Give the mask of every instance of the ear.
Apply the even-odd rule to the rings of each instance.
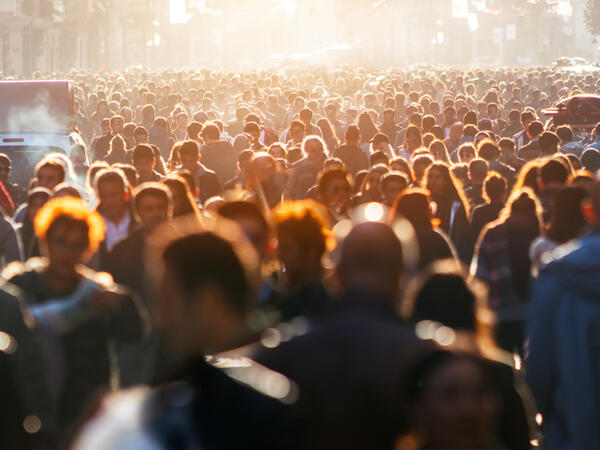
[[[131,195],[128,189],[125,193],[124,191],[124,197],[127,202],[131,199],[130,198]]]

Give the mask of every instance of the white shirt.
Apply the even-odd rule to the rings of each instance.
[[[127,211],[123,218],[120,222],[115,224],[106,217],[102,216],[104,221],[106,230],[105,237],[105,244],[108,251],[111,251],[116,244],[128,236],[131,219],[129,211]]]

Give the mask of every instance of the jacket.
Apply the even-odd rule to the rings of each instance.
[[[109,450],[129,448],[143,450],[209,450],[214,449],[223,450],[246,449],[250,450],[293,449],[298,447],[297,425],[294,421],[290,407],[282,403],[286,397],[280,401],[265,395],[271,387],[262,381],[268,379],[290,383],[285,378],[246,359],[243,367],[218,368],[208,363],[200,356],[193,361],[177,376],[172,378],[169,383],[156,389],[136,388],[116,393],[107,399],[101,414],[84,427],[73,448],[79,450],[98,448]],[[211,358],[214,364],[219,364],[219,358]]]
[[[567,449],[600,448],[600,284],[597,277],[600,272],[600,229],[580,239],[564,245],[551,252],[554,260],[541,270],[533,289],[532,304],[528,325],[529,355],[526,361],[526,378],[544,418],[546,434],[544,449]]]

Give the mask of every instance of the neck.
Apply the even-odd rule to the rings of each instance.
[[[127,211],[127,208],[123,208],[122,210],[111,215],[106,215],[109,221],[115,224],[116,224],[122,221],[126,215]]]

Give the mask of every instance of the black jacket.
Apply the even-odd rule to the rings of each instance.
[[[394,439],[404,431],[406,420],[399,401],[399,382],[412,359],[430,347],[418,340],[411,329],[394,313],[391,300],[378,297],[371,294],[357,292],[346,296],[331,304],[329,310],[319,315],[311,324],[309,332],[271,349],[258,349],[255,359],[260,363],[285,375],[297,383],[299,390],[297,409],[301,422],[306,429],[307,449],[379,449],[392,448]]]

